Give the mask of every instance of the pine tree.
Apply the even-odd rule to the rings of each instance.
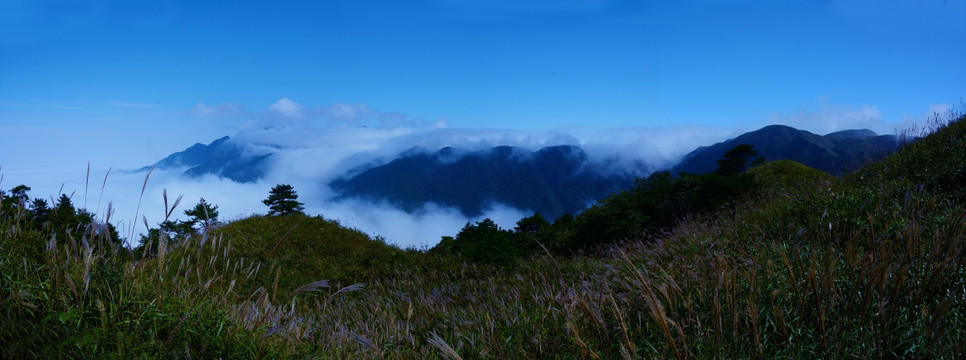
[[[31,188],[25,185],[18,185],[10,190],[11,196],[16,204],[13,205],[20,207],[26,206],[29,199],[27,192],[31,190]]]
[[[298,197],[293,187],[287,184],[280,184],[273,187],[268,198],[262,201],[264,204],[270,208],[268,216],[278,215],[282,216],[296,214],[302,214],[304,209],[303,203],[297,201]]]
[[[0,190],[0,203],[2,203],[2,210],[8,211],[25,206],[28,199],[26,192],[32,189],[25,185],[19,185],[9,190],[10,191],[9,195]]]
[[[754,149],[753,145],[747,144],[740,144],[729,150],[725,153],[721,159],[717,160],[719,167],[715,172],[722,175],[724,175],[744,173],[747,169],[748,161],[754,156],[758,155],[758,152]]]
[[[60,232],[73,227],[78,223],[77,214],[70,197],[65,194],[61,194],[57,201],[56,206],[52,209],[51,216],[52,227],[58,232]]]
[[[30,205],[30,210],[33,214],[33,220],[37,225],[42,224],[48,221],[51,211],[46,200],[39,198],[35,198]]]
[[[183,211],[185,215],[189,216],[188,222],[192,228],[196,223],[203,223],[203,231],[207,231],[211,226],[217,222],[218,214],[218,206],[210,204],[202,197],[198,203],[191,209]]]

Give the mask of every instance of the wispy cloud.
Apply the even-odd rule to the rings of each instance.
[[[383,128],[388,128],[414,126],[425,126],[428,122],[418,119],[412,119],[405,115],[396,111],[380,111],[370,108],[366,103],[359,103],[353,104],[337,102],[327,106],[321,106],[316,109],[316,115],[324,119],[336,122],[341,122],[347,125],[352,125],[373,126]],[[440,126],[444,126],[445,122],[443,119],[435,123]]]
[[[363,103],[353,104],[339,103],[335,103],[327,107],[323,106],[318,108],[318,112],[324,117],[336,120],[343,120],[355,122],[363,118],[368,118],[377,116],[380,114]]]
[[[51,109],[66,110],[82,110],[86,108],[76,105],[65,104],[49,103],[38,103],[16,102],[12,102],[4,101],[0,103],[0,107],[16,107],[39,108]]]
[[[899,131],[913,127],[917,124],[921,125],[936,114],[943,114],[950,109],[950,105],[944,104],[931,105],[921,113],[915,114],[904,114],[901,118],[890,121],[886,119],[876,106],[869,105],[855,106],[836,104],[832,103],[826,99],[819,99],[817,108],[802,108],[791,113],[772,113],[762,125],[773,124],[781,124],[790,126],[820,134],[825,134],[837,131],[855,129],[870,129],[881,135],[894,134]]]
[[[838,105],[828,103],[824,103],[816,109],[807,109],[803,108],[789,114],[775,113],[769,116],[768,123],[786,125],[820,134],[825,134],[841,130],[856,129],[871,129],[878,132],[882,130],[884,124],[881,112],[874,106],[865,105],[858,107]]]
[[[397,111],[382,111],[374,109],[365,103],[353,103],[335,102],[329,105],[310,107],[286,97],[283,97],[261,111],[251,111],[236,103],[226,102],[215,105],[199,103],[192,108],[191,114],[196,117],[209,120],[224,119],[246,119],[247,123],[241,128],[288,127],[317,127],[321,128],[342,127],[372,127],[386,129],[390,128],[425,127],[440,128],[447,126],[444,117],[432,121],[421,118],[408,116]]]
[[[161,109],[162,106],[155,104],[144,103],[134,102],[110,101],[105,104],[112,107],[126,108],[141,109]]]
[[[214,106],[201,103],[196,104],[191,110],[192,115],[208,120],[214,120],[235,118],[242,117],[246,114],[245,110],[241,105],[230,102],[223,102]]]

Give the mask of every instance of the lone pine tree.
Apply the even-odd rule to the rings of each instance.
[[[298,196],[292,186],[287,184],[279,184],[271,189],[269,197],[262,202],[270,208],[268,216],[278,215],[282,216],[296,214],[300,214],[304,211],[303,203],[297,201]]]

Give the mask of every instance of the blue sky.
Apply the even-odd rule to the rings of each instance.
[[[138,168],[195,143],[266,126],[310,126],[328,131],[363,126],[387,129],[461,129],[467,133],[483,129],[531,134],[549,132],[582,142],[618,139],[627,144],[666,144],[668,157],[710,141],[773,123],[783,123],[819,133],[864,126],[885,134],[925,119],[931,112],[959,105],[966,95],[966,2],[957,0],[751,0],[619,1],[615,0],[237,1],[7,0],[0,3],[0,174],[7,176],[0,189],[24,183],[53,187],[64,176],[84,176],[87,161],[98,171]]]
[[[730,124],[754,122],[768,115],[818,107],[825,101],[847,107],[875,106],[886,121],[924,112],[933,104],[956,102],[966,94],[966,7],[961,1],[662,1],[540,0],[527,2],[459,0],[419,1],[216,2],[200,1],[11,1],[0,4],[0,116],[52,119],[114,117],[147,122],[190,121],[190,109],[197,104],[233,103],[252,110],[264,109],[282,97],[313,107],[345,102],[426,119],[445,118],[449,126],[542,129],[571,125],[632,126],[675,123]],[[82,107],[91,111],[71,113],[69,107]]]

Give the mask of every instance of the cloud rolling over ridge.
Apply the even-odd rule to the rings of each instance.
[[[589,160],[608,163],[613,171],[629,172],[639,175],[667,166],[698,144],[713,139],[715,135],[695,128],[677,127],[642,129],[615,129],[579,128],[538,131],[448,128],[443,121],[430,122],[397,121],[380,127],[346,123],[344,119],[333,119],[324,111],[305,112],[306,107],[281,100],[272,107],[283,107],[287,111],[260,118],[257,122],[260,126],[252,126],[232,136],[230,141],[254,154],[272,153],[264,177],[253,184],[239,184],[210,175],[194,178],[177,176],[179,169],[160,171],[148,187],[156,192],[165,187],[171,193],[185,193],[186,203],[192,203],[202,196],[223,208],[223,214],[238,216],[265,212],[261,201],[275,183],[286,183],[294,185],[309,214],[319,214],[371,234],[385,237],[388,242],[403,246],[433,246],[443,235],[454,235],[466,222],[492,218],[504,227],[513,227],[518,219],[530,215],[532,211],[508,207],[494,202],[478,217],[468,218],[455,209],[431,203],[408,213],[385,203],[374,203],[359,199],[332,200],[336,193],[327,186],[331,181],[362,168],[387,163],[406,151],[422,151],[433,152],[445,147],[452,147],[461,151],[477,151],[499,146],[511,146],[532,151],[554,145],[575,145],[586,149]],[[647,141],[660,133],[661,141]],[[326,109],[342,107],[336,103]],[[284,119],[271,118],[284,114]]]
[[[210,175],[185,178],[183,168],[157,169],[151,174],[139,213],[146,217],[152,226],[163,220],[162,190],[166,188],[171,198],[183,193],[184,199],[175,214],[179,216],[202,197],[218,206],[224,220],[267,212],[262,202],[273,185],[281,183],[293,184],[310,215],[319,214],[401,246],[433,246],[443,235],[453,235],[467,222],[489,217],[504,227],[513,227],[516,220],[532,212],[494,203],[481,216],[469,219],[457,210],[431,203],[408,213],[385,203],[375,203],[358,199],[332,200],[336,194],[327,184],[361,167],[388,163],[407,150],[434,152],[445,147],[474,151],[505,145],[533,151],[554,145],[576,145],[585,150],[589,161],[608,164],[611,171],[629,172],[639,176],[670,166],[696,147],[716,143],[754,128],[678,124],[674,125],[609,128],[588,126],[555,128],[543,131],[525,130],[451,128],[444,119],[429,121],[408,117],[395,111],[378,111],[364,104],[337,103],[313,108],[283,97],[264,110],[251,111],[232,103],[214,105],[198,104],[189,112],[202,121],[243,124],[225,128],[233,143],[243,149],[246,156],[270,155],[263,178],[251,183],[240,183]],[[117,149],[102,149],[76,138],[82,145],[97,150],[86,154],[99,154],[93,159],[90,180],[85,191],[86,162],[64,164],[61,155],[53,155],[60,163],[50,171],[25,170],[28,164],[6,161],[1,188],[8,189],[22,182],[32,187],[31,197],[56,198],[62,183],[65,194],[74,193],[74,204],[85,206],[92,211],[102,211],[110,201],[115,210],[112,220],[125,236],[144,231],[141,219],[134,216],[145,173],[128,171],[164,158],[156,155],[117,160]],[[799,128],[816,131],[867,127],[882,133],[891,126],[871,107],[856,108],[823,104],[818,110],[811,109],[770,117],[767,122],[788,123]],[[164,144],[166,138],[177,138],[179,144],[184,142],[185,130],[174,128],[152,134],[154,144]],[[108,178],[99,210],[96,204],[107,161],[119,161]],[[218,138],[213,136],[196,140],[206,144]],[[185,148],[169,148],[166,153],[178,152]],[[921,114],[906,119],[922,119]],[[78,153],[68,159],[76,161]]]

